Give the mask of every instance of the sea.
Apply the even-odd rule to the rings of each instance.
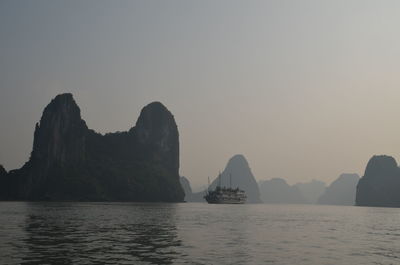
[[[318,264],[400,264],[400,209],[346,206],[295,205],[275,204],[214,205],[203,203],[183,203],[173,204],[151,203],[104,203],[62,202],[0,202],[0,264],[192,264]]]

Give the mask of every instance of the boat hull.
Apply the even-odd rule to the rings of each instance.
[[[210,204],[243,204],[246,202],[244,201],[206,201]]]
[[[217,187],[218,188],[214,191],[209,191],[204,197],[205,200],[210,204],[243,204],[246,202],[246,198],[247,198],[244,192],[238,189],[228,189]]]

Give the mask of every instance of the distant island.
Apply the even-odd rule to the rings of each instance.
[[[325,192],[320,196],[318,200],[318,204],[337,205],[355,205],[356,187],[360,178],[358,174],[352,173],[353,174],[344,173],[339,176],[339,178],[332,182],[330,186],[326,188]]]
[[[358,181],[356,196],[356,205],[361,206],[400,207],[400,170],[395,159],[393,157],[384,155],[373,156],[369,161],[366,167],[364,176]]]
[[[224,170],[220,175],[215,177],[210,185],[209,189],[214,190],[217,185],[221,185],[223,187],[229,187],[236,188],[238,187],[246,192],[247,198],[247,203],[261,203],[259,187],[258,188],[257,182],[244,155],[238,154],[230,158]],[[181,178],[181,182],[185,189],[186,195],[185,199],[189,202],[205,202],[203,197],[206,190],[194,193],[193,194],[190,188],[190,184],[187,178]]]
[[[36,124],[34,135],[33,148],[29,161],[24,164],[22,168],[7,172],[0,166],[0,200],[57,200],[80,201],[147,201],[182,202],[184,198],[184,193],[179,180],[179,133],[173,116],[164,105],[159,102],[154,102],[144,107],[141,112],[135,126],[128,131],[122,132],[110,133],[103,135],[89,129],[80,114],[80,110],[73,98],[72,94],[62,94],[55,97],[44,110],[40,122]]]
[[[293,185],[288,184],[285,179],[281,178],[273,178],[269,180],[263,180],[259,181],[259,183],[262,201],[265,203],[288,204],[317,204],[318,199],[321,195],[325,191],[326,187],[324,182],[314,179],[308,182],[297,183]]]
[[[319,198],[324,192],[326,188],[326,183],[322,181],[313,179],[313,180],[306,182],[297,183],[293,185],[299,189],[303,196],[306,204],[315,204],[317,203]]]
[[[210,189],[214,189],[220,183],[222,187],[237,186],[246,191],[249,203],[295,204],[320,204],[343,205],[355,205],[356,188],[359,178],[358,174],[343,173],[327,187],[324,182],[314,179],[310,181],[289,185],[284,178],[274,178],[267,180],[261,180],[257,183],[246,159],[243,155],[234,155],[228,162],[225,169],[221,174],[221,178],[215,177],[210,185]],[[179,179],[185,192],[185,201],[190,202],[205,202],[204,197],[206,190],[198,192],[193,192],[188,178],[183,176]]]
[[[302,204],[307,203],[303,195],[300,190],[297,186],[290,186],[284,179],[280,178],[271,178],[273,179],[260,181],[259,183],[261,194],[261,198],[264,203],[272,203],[281,204],[285,203],[290,204]]]
[[[160,102],[153,102],[143,108],[135,125],[129,131],[100,134],[88,128],[72,95],[67,93],[56,96],[44,109],[40,122],[36,124],[33,140],[33,148],[28,161],[20,168],[8,172],[0,164],[0,200],[19,200],[36,201],[40,200],[61,201],[126,201],[159,202],[204,202],[204,192],[192,192],[188,178],[179,176],[179,133],[174,117],[168,109]],[[283,179],[276,178],[257,182],[244,155],[235,155],[228,162],[220,177],[215,177],[210,185],[211,190],[219,184],[226,187],[239,187],[246,191],[249,203],[298,203],[400,207],[400,169],[393,157],[383,155],[372,157],[367,164],[364,176],[360,179],[357,174],[343,174],[326,188],[324,182],[314,180],[309,182],[290,185]]]

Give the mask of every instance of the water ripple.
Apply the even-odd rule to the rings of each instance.
[[[0,202],[0,264],[181,264],[400,264],[400,249],[398,223],[400,209],[298,205],[245,205],[169,204],[101,203],[42,203]]]

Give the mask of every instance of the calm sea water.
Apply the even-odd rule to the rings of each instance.
[[[211,205],[199,203],[164,204],[110,203],[42,203],[0,202],[0,264],[7,264],[194,264],[400,264],[400,209],[302,205],[270,205],[264,204],[248,205]]]

